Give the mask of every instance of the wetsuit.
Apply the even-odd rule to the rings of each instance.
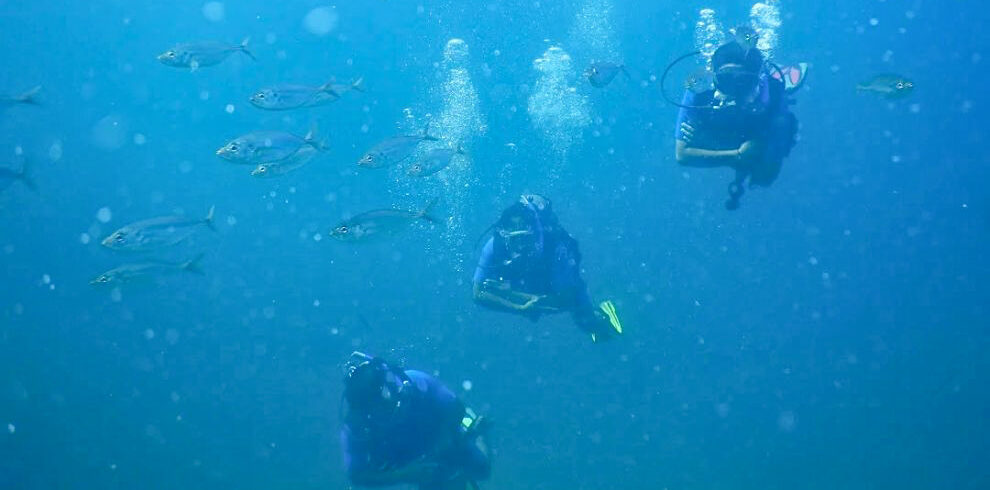
[[[779,174],[783,160],[794,146],[797,129],[797,119],[789,109],[789,102],[781,81],[762,75],[759,84],[759,93],[754,101],[747,108],[731,107],[712,109],[715,92],[710,90],[696,94],[690,90],[685,92],[682,102],[683,106],[680,110],[676,126],[675,139],[683,140],[682,123],[687,123],[696,130],[689,146],[714,150],[730,150],[739,148],[745,141],[754,140],[765,142],[766,146],[763,154],[751,167],[736,169],[749,178],[752,185],[765,186],[772,184]]]
[[[355,486],[369,486],[361,477],[369,472],[386,471],[401,468],[424,457],[439,464],[440,469],[433,480],[404,482],[417,485],[424,490],[444,488],[444,482],[457,475],[470,480],[488,479],[490,468],[488,458],[477,445],[474,439],[466,436],[462,424],[465,408],[452,392],[432,376],[419,371],[407,370],[405,374],[409,381],[408,388],[403,390],[399,408],[384,420],[369,421],[359,414],[349,414],[341,435],[347,472]]]
[[[478,286],[488,279],[508,283],[512,290],[530,294],[560,296],[565,300],[564,308],[571,312],[578,326],[591,333],[601,332],[603,325],[602,320],[595,315],[596,309],[590,298],[587,287],[580,275],[580,263],[581,257],[577,247],[577,242],[561,229],[547,237],[547,242],[539,256],[528,259],[517,260],[512,263],[506,264],[508,257],[503,248],[496,245],[495,238],[490,238],[484,246],[472,281]],[[542,312],[535,311],[522,313],[534,320],[538,319]]]

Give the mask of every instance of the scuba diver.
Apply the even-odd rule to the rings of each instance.
[[[794,102],[789,96],[803,84],[808,68],[806,63],[782,68],[764,58],[762,51],[756,47],[757,32],[748,26],[741,26],[732,30],[733,38],[716,49],[711,58],[712,84],[697,90],[690,83],[680,104],[663,95],[669,101],[681,108],[677,118],[675,158],[680,165],[699,168],[728,167],[735,170],[735,177],[729,186],[729,198],[724,205],[730,210],[738,209],[745,185],[767,187],[777,179],[783,161],[795,144],[798,125],[797,118],[788,108]],[[680,57],[667,67],[662,84],[671,68],[681,61],[701,53],[695,52]]]
[[[398,369],[379,358],[355,351],[348,360],[344,382],[343,409],[344,426],[341,433],[345,463],[349,479],[353,486],[372,487],[405,484],[417,485],[419,490],[478,490],[477,481],[489,478],[490,466],[486,448],[480,437],[488,424],[464,406],[454,393],[433,377],[420,371]]]
[[[543,315],[569,311],[578,327],[590,334],[594,343],[622,334],[622,328],[612,301],[603,301],[597,309],[591,301],[586,285],[580,275],[581,256],[576,241],[560,225],[548,199],[538,195],[523,195],[520,200],[503,211],[500,218],[490,229],[494,232],[484,245],[473,280],[473,296],[476,303],[489,308],[518,314],[536,321]]]

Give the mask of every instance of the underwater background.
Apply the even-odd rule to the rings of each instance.
[[[793,110],[801,121],[800,139],[772,188],[748,192],[736,213],[722,208],[730,171],[680,168],[673,159],[675,107],[663,101],[658,80],[669,61],[694,49],[699,10],[713,8],[724,28],[750,19],[749,2],[675,2],[606,0],[281,2],[3,1],[0,5],[0,93],[15,94],[41,84],[40,104],[0,108],[0,166],[28,164],[37,192],[16,182],[0,193],[0,488],[187,488],[290,489],[347,488],[338,439],[342,362],[356,348],[435,374],[494,423],[491,489],[988,489],[990,301],[990,159],[987,155],[987,11],[979,2],[884,1],[781,2],[776,60],[810,62],[813,68]],[[617,341],[594,345],[563,316],[535,322],[482,309],[471,303],[470,282],[481,234],[522,191],[545,194],[582,249],[584,274],[594,297],[614,299],[627,330]],[[304,168],[277,179],[261,179],[213,154],[225,141],[260,128],[305,133],[315,123],[331,148]],[[390,135],[416,133],[426,127],[446,145],[462,144],[467,153],[434,179],[410,179],[402,169],[364,170],[354,164],[364,151]],[[216,207],[216,233],[205,229],[157,254],[121,254],[99,245],[104,237],[127,223],[162,215],[203,216]],[[332,241],[327,233],[341,219],[375,208],[420,209],[436,197],[440,226],[416,226],[386,243],[362,245]],[[349,93],[329,106],[283,112],[259,111],[246,98],[261,87],[283,82],[321,84],[333,77],[344,83],[363,76],[366,93]],[[141,287],[100,288],[89,284],[96,275],[125,263],[153,259],[181,262],[202,253],[204,274],[171,273]],[[221,64],[192,71],[164,66],[154,57],[177,43],[210,40],[236,44],[247,36],[256,62],[236,52]],[[856,84],[889,71],[911,78],[917,87],[910,97],[895,102],[855,91]],[[630,74],[596,90],[580,74],[594,58],[626,63]]]

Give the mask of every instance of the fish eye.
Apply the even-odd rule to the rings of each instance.
[[[264,92],[260,92],[256,94],[256,98],[264,100],[266,97]]]
[[[166,56],[170,58],[174,58],[176,57],[176,53],[173,51],[168,51],[167,53],[166,51]]]
[[[345,225],[341,225],[336,230],[338,234],[347,234],[349,231],[348,227]]]
[[[109,282],[110,279],[109,276],[105,275],[100,275],[96,280],[96,282],[101,283],[105,283]]]
[[[903,89],[905,86],[906,85],[902,82],[898,82],[896,85],[896,88],[899,89]]]
[[[125,234],[123,233],[116,233],[114,237],[114,241],[118,243],[122,243],[125,239]]]
[[[239,150],[239,146],[235,143],[231,143],[229,146],[230,151],[236,152]]]

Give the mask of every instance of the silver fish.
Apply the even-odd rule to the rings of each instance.
[[[340,241],[353,243],[368,242],[390,238],[406,230],[414,223],[420,220],[424,220],[434,223],[439,221],[428,214],[436,202],[435,199],[422,210],[418,211],[411,211],[388,209],[374,210],[357,215],[338,224],[330,232],[331,237]]]
[[[466,155],[462,148],[459,145],[456,150],[451,148],[435,148],[431,150],[420,160],[412,164],[407,171],[407,175],[415,177],[424,177],[432,175],[446,168],[451,162],[454,155]]]
[[[311,162],[314,157],[318,154],[318,151],[309,147],[303,147],[295,154],[286,159],[276,162],[259,164],[251,173],[252,176],[260,178],[273,178],[283,176],[300,168]]]
[[[155,280],[166,274],[177,272],[189,272],[201,275],[203,274],[200,264],[203,253],[190,260],[180,263],[153,261],[123,265],[105,272],[91,280],[90,284],[96,286],[119,286]]]
[[[876,76],[869,81],[856,86],[858,92],[870,92],[879,94],[888,99],[898,99],[906,97],[912,93],[915,87],[914,82],[902,76],[895,74],[882,74]]]
[[[247,49],[250,38],[245,38],[240,45],[231,45],[226,43],[211,41],[179,44],[157,56],[158,61],[168,66],[180,68],[189,68],[193,73],[200,68],[218,65],[234,52],[242,52],[253,60],[257,61],[256,57]]]
[[[609,84],[617,75],[620,71],[625,74],[627,78],[631,78],[624,65],[601,61],[594,62],[585,70],[584,75],[595,88],[602,88]]]
[[[280,131],[257,131],[236,138],[217,150],[216,155],[233,163],[257,165],[276,162],[287,159],[295,155],[303,148],[310,147],[320,151],[326,150],[325,142],[317,141],[316,128],[314,127],[303,137]]]
[[[37,189],[33,181],[28,174],[28,164],[25,162],[19,172],[7,167],[0,167],[0,192],[11,186],[15,182],[20,181],[31,190],[36,191]]]
[[[41,105],[37,99],[37,95],[40,93],[42,87],[39,85],[19,95],[9,96],[0,95],[0,108],[6,108],[21,104],[34,105]]]
[[[203,225],[216,232],[214,224],[215,207],[211,206],[206,218],[192,219],[181,216],[166,216],[139,221],[125,226],[112,233],[101,242],[102,245],[113,250],[122,251],[143,251],[154,250],[177,244],[190,236],[198,225]]]
[[[287,84],[282,84],[259,90],[248,99],[254,106],[261,109],[275,111],[314,107],[328,104],[340,99],[344,93],[353,90],[363,93],[363,78],[359,78],[349,85],[337,84],[332,81],[317,87]]]
[[[384,140],[375,146],[361,157],[358,162],[359,166],[367,168],[385,168],[399,163],[410,157],[417,147],[423,141],[439,141],[439,139],[428,134],[428,125],[420,135],[411,135],[397,136]]]

